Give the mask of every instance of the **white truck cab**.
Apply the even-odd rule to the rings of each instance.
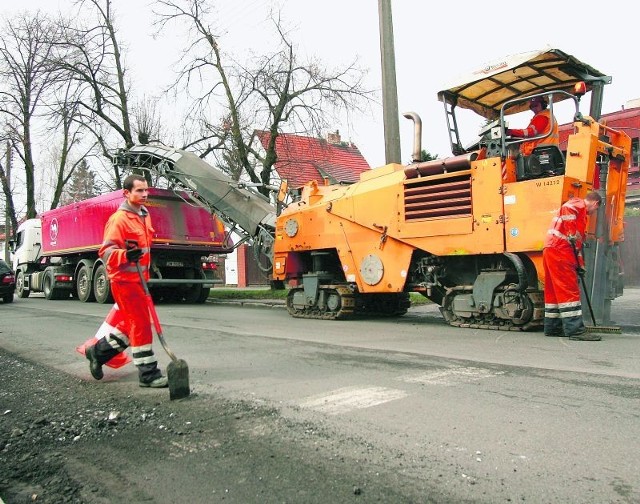
[[[20,265],[31,263],[36,263],[40,259],[41,249],[41,224],[40,219],[28,219],[19,225],[15,243],[13,245],[13,268],[14,272],[18,271]]]

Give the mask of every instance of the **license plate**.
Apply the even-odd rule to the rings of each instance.
[[[167,261],[166,264],[166,266],[171,267],[184,267],[184,263],[183,262],[175,261]]]

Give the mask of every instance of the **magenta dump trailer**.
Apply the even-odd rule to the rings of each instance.
[[[104,227],[109,217],[125,199],[120,190],[44,212],[39,218],[27,220],[19,226],[14,251],[14,270],[16,274],[16,294],[24,299],[32,292],[43,292],[47,299],[65,299],[73,297],[85,302],[94,301],[105,303],[112,301],[106,269],[97,252],[101,246]],[[222,222],[205,208],[189,199],[187,193],[151,188],[147,205],[155,231],[151,251],[152,260],[149,286],[156,300],[202,303],[207,299],[211,286],[222,281],[216,275],[218,255],[230,252],[233,248]]]

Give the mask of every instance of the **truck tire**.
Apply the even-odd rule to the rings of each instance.
[[[12,303],[14,300],[14,295],[12,294],[6,294],[5,296],[4,294],[3,300],[5,304],[8,303]]]
[[[209,298],[210,288],[205,288],[198,284],[199,285],[194,285],[186,291],[184,298],[186,303],[191,304],[202,304]]]
[[[209,297],[210,292],[210,288],[203,288],[200,293],[200,295],[196,301],[197,304],[202,304],[206,302],[206,301]]]
[[[96,269],[93,279],[93,290],[96,302],[103,304],[112,303],[113,299],[110,288],[110,285],[107,273],[106,268],[102,263]]]
[[[82,302],[90,302],[95,301],[95,295],[93,291],[93,287],[90,272],[88,266],[81,266],[76,276],[76,290],[78,299]]]
[[[43,291],[46,299],[51,300],[57,300],[64,299],[69,296],[69,291],[65,289],[57,289],[54,287],[55,283],[54,277],[52,272],[46,272],[44,276],[43,283]]]
[[[24,284],[25,276],[23,272],[19,271],[16,278],[16,293],[19,298],[27,298],[30,294],[30,290],[26,290]]]

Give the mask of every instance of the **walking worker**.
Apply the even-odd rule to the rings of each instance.
[[[586,233],[587,217],[595,212],[601,203],[602,198],[598,192],[593,191],[588,193],[584,199],[576,197],[569,200],[561,206],[547,234],[543,251],[543,263],[545,279],[544,292],[545,307],[544,320],[544,332],[546,336],[565,336],[572,340],[589,341],[599,341],[602,337],[587,332],[583,322],[579,282],[579,274],[584,274],[584,259],[582,255],[582,245]]]
[[[546,134],[551,132],[548,136],[534,140],[523,142],[520,146],[520,151],[523,156],[529,156],[538,145],[545,144],[559,145],[558,125],[556,119],[547,108],[548,103],[544,96],[535,96],[529,102],[529,106],[534,115],[526,129],[507,129],[507,135],[518,138],[529,138]]]
[[[133,360],[138,369],[140,387],[164,388],[168,386],[167,377],[162,375],[152,348],[152,330],[146,295],[141,283],[136,263],[139,263],[146,279],[149,279],[150,251],[151,241],[154,232],[148,212],[144,205],[148,197],[148,184],[142,175],[129,175],[123,182],[123,192],[126,199],[110,217],[105,227],[103,243],[98,253],[105,263],[113,296],[123,317],[122,331],[117,335],[110,333],[98,340],[95,345],[86,348],[86,356],[90,363],[90,372],[97,381],[103,377],[102,365],[131,345]]]

